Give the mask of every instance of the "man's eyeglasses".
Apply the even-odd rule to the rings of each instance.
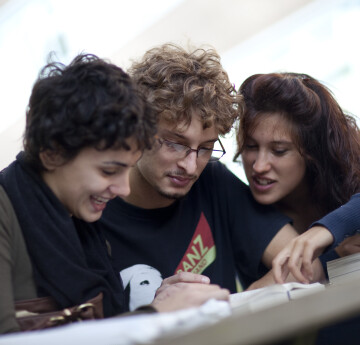
[[[197,149],[193,149],[186,145],[180,144],[166,139],[160,138],[156,138],[160,144],[172,158],[183,159],[192,152],[196,152],[196,157],[204,161],[214,162],[219,160],[226,152],[219,138],[216,143],[219,143],[220,146],[219,149],[201,147]]]

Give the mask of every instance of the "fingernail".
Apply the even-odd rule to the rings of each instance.
[[[201,281],[203,283],[210,283],[210,279],[208,277],[204,276],[202,276]]]

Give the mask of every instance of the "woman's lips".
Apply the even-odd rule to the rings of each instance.
[[[110,199],[97,196],[91,196],[91,202],[94,208],[97,212],[103,211],[105,208],[107,203]]]
[[[276,181],[271,179],[265,178],[263,177],[253,176],[252,181],[253,179],[253,184],[256,189],[263,192],[268,190],[271,189]]]

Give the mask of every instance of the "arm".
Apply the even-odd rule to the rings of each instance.
[[[20,331],[19,327],[15,319],[14,294],[14,290],[12,282],[12,251],[13,243],[9,226],[8,198],[3,189],[1,187],[0,194],[0,278],[1,276],[0,283],[0,334],[9,332]]]
[[[234,255],[236,267],[243,288],[246,288],[265,274],[266,274],[271,266],[272,256],[276,255],[271,253],[272,247],[277,253],[278,249],[269,245],[280,230],[292,220],[271,206],[259,204],[253,197],[249,187],[230,173],[225,170],[217,179],[217,181],[222,181],[218,199],[224,201],[218,206],[224,208],[224,217],[230,230],[230,242]]]
[[[5,192],[0,185],[0,278],[0,334],[10,332],[20,331],[19,326],[15,318],[15,313],[14,300],[32,298],[36,297],[36,293],[31,271],[31,266],[22,234],[15,213]]]
[[[335,248],[337,246],[346,238],[356,233],[356,231],[360,231],[360,193],[353,195],[351,199],[347,203],[335,210],[331,212],[319,220],[312,224],[312,227],[316,225],[322,226],[328,229],[331,233],[333,237],[333,241],[331,246],[329,249]]]
[[[360,230],[360,193],[354,195],[349,202],[330,213],[314,224],[322,225],[327,228],[334,235],[334,242],[332,248],[336,246],[335,250],[340,257],[349,255],[360,252],[360,234],[353,235],[355,232]]]
[[[298,235],[296,231],[290,224],[286,224],[286,225],[282,227],[279,231],[274,237],[266,248],[263,254],[262,261],[264,265],[270,269],[272,265],[272,261],[276,255],[285,245],[288,242],[294,238]],[[273,275],[272,270],[271,270],[259,279],[250,285],[247,290],[255,289],[270,285],[277,283],[276,282]]]
[[[14,298],[13,292],[12,277],[12,268],[10,246],[11,243],[8,235],[4,228],[3,217],[0,217],[0,277],[1,275],[0,284],[0,306],[1,304],[0,313],[0,334],[10,332],[18,331],[20,330],[15,319]],[[3,213],[1,209],[1,211],[1,216]]]
[[[353,254],[360,252],[360,234],[356,234],[343,240],[335,249],[335,250],[340,257],[341,257]]]

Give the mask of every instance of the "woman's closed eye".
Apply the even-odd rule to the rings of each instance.
[[[287,148],[276,148],[278,149],[273,149],[273,153],[278,156],[279,156],[283,155],[289,151]]]
[[[258,145],[256,144],[245,144],[245,149],[250,150],[254,150],[258,148]]]
[[[214,145],[210,145],[206,146],[202,146],[197,149],[207,151],[212,151],[214,149]]]
[[[117,170],[103,169],[101,169],[102,174],[108,176],[110,176],[116,174]]]

